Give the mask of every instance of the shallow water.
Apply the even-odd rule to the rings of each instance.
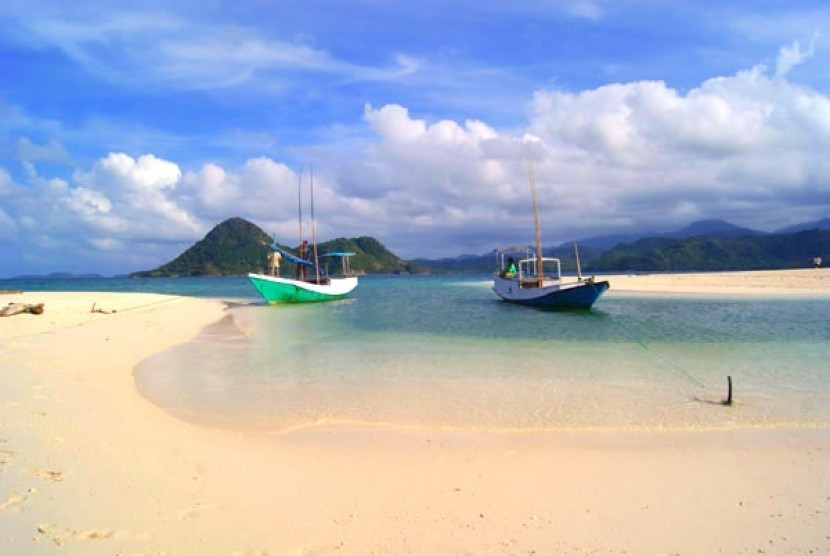
[[[611,290],[590,312],[544,312],[499,302],[485,277],[365,277],[351,299],[323,304],[269,307],[259,304],[235,308],[231,317],[207,328],[199,339],[143,361],[135,371],[141,393],[181,418],[205,425],[278,431],[324,423],[382,423],[390,426],[439,427],[487,430],[589,429],[671,429],[787,425],[830,426],[830,300],[625,295]],[[735,403],[727,407],[718,403],[726,394],[726,375],[734,377]]]

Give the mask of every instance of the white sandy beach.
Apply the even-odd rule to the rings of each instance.
[[[611,291],[620,292],[684,294],[707,294],[753,296],[830,296],[830,268],[813,269],[806,268],[782,271],[756,271],[670,274],[649,274],[645,273],[596,277],[600,280],[609,280],[611,284]]]
[[[299,555],[332,554],[830,554],[830,472],[830,428],[678,432],[591,432],[505,433],[329,427],[272,435],[214,430],[182,422],[138,395],[131,370],[139,361],[170,346],[192,339],[202,327],[227,315],[220,301],[141,294],[27,292],[0,296],[0,302],[45,303],[45,314],[0,318],[0,554],[239,554]],[[612,277],[612,291],[830,296],[830,270],[808,270],[770,272]],[[90,313],[92,304],[115,313]]]

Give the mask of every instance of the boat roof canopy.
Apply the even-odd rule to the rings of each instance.
[[[353,252],[330,252],[328,253],[320,254],[319,256],[320,258],[327,257],[346,257],[353,256],[356,254]]]
[[[300,258],[274,244],[269,247],[274,250],[280,253],[289,261],[294,264],[310,266],[314,266],[313,262]]]
[[[509,247],[498,248],[495,250],[499,253],[512,253],[532,251],[532,249],[528,247],[524,246],[511,246]]]

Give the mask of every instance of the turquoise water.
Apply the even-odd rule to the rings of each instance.
[[[246,278],[0,280],[0,289],[59,291],[137,291],[221,298],[242,302],[223,321],[207,327],[197,340],[147,359],[135,371],[140,392],[179,417],[204,425],[276,431],[328,423],[382,423],[390,426],[501,430],[576,429],[695,429],[754,426],[830,426],[830,299],[767,299],[694,296],[682,297],[624,294],[613,289],[589,312],[547,313],[498,301],[486,276],[363,277],[352,299],[302,306],[263,306]],[[726,394],[726,375],[734,377],[734,405],[717,404]]]
[[[332,423],[365,423],[407,427],[438,427],[485,430],[592,429],[692,429],[746,426],[828,426],[830,416],[830,299],[771,299],[711,297],[675,297],[623,294],[612,290],[589,312],[546,313],[497,301],[487,277],[365,277],[352,299],[322,304],[269,307],[257,304],[235,308],[227,319],[206,329],[199,340],[147,359],[135,370],[139,389],[145,396],[182,418],[207,425],[276,431]],[[256,299],[230,278],[224,290],[216,286],[210,296]],[[729,407],[716,403],[726,395],[726,375],[733,376],[735,404]]]

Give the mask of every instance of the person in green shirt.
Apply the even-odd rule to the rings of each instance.
[[[504,278],[513,278],[516,273],[516,268],[514,260],[512,257],[508,257],[507,266],[503,274]]]

